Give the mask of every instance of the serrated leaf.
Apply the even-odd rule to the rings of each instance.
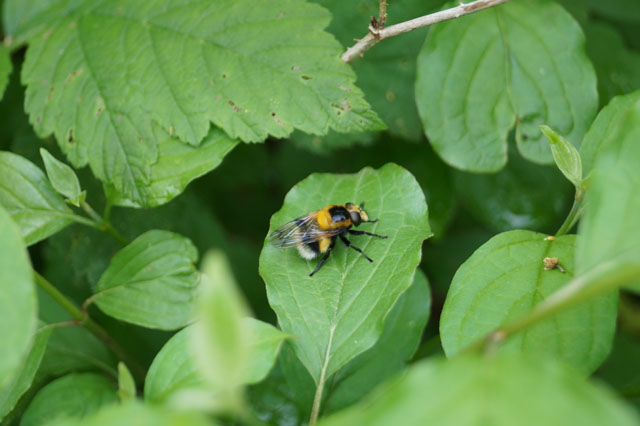
[[[86,195],[81,189],[79,181],[75,173],[71,167],[53,157],[46,149],[41,148],[40,151],[50,183],[56,191],[67,198],[74,206],[79,206],[84,199]]]
[[[199,276],[194,266],[198,256],[197,250],[191,241],[181,235],[166,231],[154,230],[144,233],[116,254],[97,284],[96,292],[92,298],[100,309],[107,314],[121,320],[146,327],[167,330],[177,329],[189,323],[193,318],[192,305],[199,280]]]
[[[118,362],[118,389],[117,394],[120,401],[124,403],[128,401],[135,400],[136,396],[136,388],[135,381],[131,373],[127,367],[123,362]]]
[[[325,265],[313,278],[308,275],[315,268],[317,261],[304,261],[294,249],[279,249],[266,241],[260,257],[260,273],[266,283],[269,301],[276,313],[282,330],[298,337],[291,342],[297,355],[317,382],[323,371],[328,378],[353,358],[375,344],[382,331],[384,318],[402,292],[410,286],[419,259],[422,241],[430,236],[427,208],[422,191],[412,175],[404,169],[394,164],[388,164],[377,170],[366,168],[352,175],[314,174],[297,184],[287,195],[282,209],[272,216],[270,231],[298,217],[330,204],[365,201],[369,217],[381,219],[376,224],[363,224],[360,229],[388,236],[385,240],[364,236],[350,239],[376,262],[370,264],[358,253],[339,244]]]
[[[525,0],[508,3],[455,20],[439,23],[431,30],[419,56],[416,86],[417,105],[427,136],[437,152],[449,164],[463,170],[477,172],[495,172],[507,163],[507,136],[515,125],[517,148],[527,160],[547,164],[553,162],[550,150],[539,129],[539,124],[547,124],[566,136],[577,147],[597,110],[596,75],[584,51],[584,37],[578,25],[569,14],[554,2]]]
[[[411,287],[404,293],[400,297],[385,320],[385,328],[379,340],[374,346],[351,361],[337,373],[328,396],[326,412],[335,412],[358,401],[385,380],[406,368],[418,347],[429,316],[431,305],[431,296],[427,279],[423,272],[418,269]]]
[[[42,171],[32,163],[21,156],[8,152],[0,152],[0,203],[8,212],[19,227],[26,244],[30,245],[46,238],[62,229],[72,222],[73,213],[53,188]]]
[[[13,379],[11,383],[0,388],[0,422],[13,409],[20,398],[31,386],[46,349],[48,340],[52,330],[51,328],[41,328],[36,334],[33,345],[18,375]]]
[[[9,76],[12,70],[12,65],[9,50],[4,46],[0,44],[0,99],[2,99],[5,90],[9,81]]]
[[[575,235],[563,235],[552,240],[546,239],[546,235],[529,231],[517,230],[499,234],[480,247],[458,270],[454,277],[443,308],[440,323],[440,334],[445,352],[450,358],[501,325],[525,315],[535,306],[551,294],[565,286],[574,276],[574,265]],[[615,331],[617,306],[617,294],[611,293],[593,299],[564,311],[531,327],[507,340],[501,349],[507,352],[521,352],[531,355],[553,357],[562,360],[580,370],[588,373],[593,372],[608,355]],[[546,257],[557,258],[558,264],[565,272],[558,268],[546,270],[543,261]]]
[[[2,340],[0,347],[0,389],[4,389],[16,376],[20,367],[26,358],[32,346],[37,324],[37,301],[30,260],[19,230],[7,211],[0,204],[0,310],[2,317],[0,324],[0,333]]]
[[[237,145],[238,141],[230,139],[226,134],[217,128],[213,128],[201,144],[197,147],[193,147],[180,142],[175,138],[168,138],[158,143],[158,161],[151,166],[150,173],[150,180],[146,186],[139,188],[143,195],[141,200],[126,196],[118,191],[111,185],[106,183],[105,188],[108,199],[115,205],[138,207],[153,207],[166,203],[184,191],[187,185],[196,178],[205,174],[217,167],[228,153]]]
[[[52,381],[41,389],[32,400],[21,419],[21,425],[28,426],[36,426],[45,424],[56,419],[84,418],[99,410],[101,407],[116,403],[118,399],[114,383],[103,376],[93,373],[72,373]]]
[[[634,94],[614,99],[599,115],[585,141],[585,150],[589,149],[589,155],[593,162],[592,173],[585,198],[584,215],[579,228],[580,240],[576,250],[577,271],[581,274],[588,272],[602,263],[618,261],[640,265],[640,231],[638,216],[640,209],[640,170],[638,166],[640,159],[640,91]],[[634,288],[640,289],[640,282],[635,279]]]
[[[549,142],[554,160],[558,168],[569,181],[575,186],[577,191],[581,191],[582,181],[582,167],[580,155],[574,146],[562,136],[557,133],[548,126],[542,124],[541,130]]]
[[[436,424],[440,426],[474,426],[480,424],[489,424],[493,426],[534,425],[563,426],[569,424],[592,426],[611,424],[622,426],[637,425],[640,420],[633,409],[617,398],[606,388],[588,382],[571,371],[564,369],[557,363],[526,360],[512,355],[489,357],[460,357],[450,360],[435,359],[417,364],[410,369],[409,373],[380,387],[375,393],[360,404],[321,421],[318,425],[329,426],[364,424],[371,426],[401,424],[421,425]]]

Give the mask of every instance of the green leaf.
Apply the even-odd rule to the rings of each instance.
[[[245,372],[243,383],[250,384],[257,383],[264,379],[274,365],[282,344],[284,340],[290,337],[270,324],[251,318],[245,318],[243,326],[248,329],[249,341],[249,352],[250,356],[248,366]]]
[[[216,168],[230,151],[238,144],[237,140],[230,139],[223,131],[213,127],[210,132],[197,148],[180,142],[175,138],[168,137],[158,143],[158,161],[151,165],[149,183],[139,189],[142,195],[141,199],[135,199],[117,191],[114,186],[106,183],[105,188],[108,198],[112,204],[116,205],[138,207],[153,207],[166,203],[183,192],[190,182]]]
[[[200,277],[194,266],[198,256],[197,250],[191,241],[181,235],[166,231],[152,230],[141,235],[115,255],[97,285],[96,292],[92,298],[103,312],[118,319],[146,327],[167,330],[181,328],[192,320],[192,304]]]
[[[31,266],[27,251],[18,228],[4,208],[0,205],[0,310],[2,317],[0,324],[0,335],[2,335],[2,344],[0,344],[0,389],[5,389],[17,375],[19,369],[27,357],[32,346],[37,324],[37,301]]]
[[[22,426],[42,425],[55,419],[64,418],[84,418],[97,411],[104,406],[116,403],[118,400],[115,386],[111,381],[100,375],[92,373],[72,373],[57,379],[44,386],[36,395],[23,415],[21,422]]]
[[[12,70],[12,65],[9,50],[4,46],[0,44],[0,99],[2,99],[5,90],[9,81],[9,76]]]
[[[585,199],[584,215],[579,228],[580,239],[576,251],[577,272],[583,274],[606,262],[630,263],[640,266],[640,227],[638,227],[638,213],[640,209],[640,170],[637,165],[640,158],[640,91],[633,94],[620,98],[614,98],[609,106],[602,111],[589,134],[590,139],[585,141],[585,150],[588,142],[593,149],[588,152],[594,156],[592,173]],[[633,287],[640,290],[640,283],[637,279]]]
[[[541,125],[540,128],[542,132],[548,140],[551,148],[555,163],[564,176],[575,186],[577,191],[581,191],[582,181],[582,167],[580,155],[574,146],[563,137],[546,125]]]
[[[42,171],[32,163],[21,156],[8,152],[0,152],[0,203],[8,212],[19,227],[26,244],[30,245],[44,239],[57,232],[72,222],[73,213],[53,188]]]
[[[334,412],[358,401],[380,383],[392,376],[405,369],[417,349],[430,313],[431,303],[431,297],[428,283],[426,277],[422,271],[418,269],[411,287],[404,293],[400,297],[386,318],[384,330],[379,340],[374,346],[351,361],[336,374],[331,390],[328,395],[328,403],[326,407],[326,412]]]
[[[439,23],[431,30],[419,56],[416,86],[417,105],[427,136],[439,155],[452,166],[471,172],[494,172],[506,165],[508,135],[515,125],[517,147],[524,157],[531,161],[547,164],[553,162],[550,150],[539,129],[539,125],[547,124],[566,136],[577,147],[597,110],[597,97],[595,72],[584,51],[584,37],[580,28],[573,18],[557,4],[545,1],[523,0],[505,4],[454,20]]]
[[[131,400],[135,400],[136,396],[136,388],[135,381],[126,365],[122,362],[118,362],[118,389],[117,394],[120,401],[124,403]]]
[[[31,386],[46,349],[48,340],[52,330],[53,329],[44,327],[38,330],[31,350],[20,372],[11,383],[0,388],[0,422],[14,408],[19,399]]]
[[[574,265],[575,235],[565,235],[549,240],[546,235],[528,231],[517,230],[499,234],[480,247],[458,270],[454,277],[442,311],[440,323],[440,334],[444,351],[450,358],[501,325],[525,315],[535,306],[551,294],[564,287],[574,276]],[[507,340],[500,349],[509,352],[521,352],[532,355],[553,357],[562,360],[584,372],[593,372],[607,356],[611,347],[616,326],[617,294],[610,293],[565,310],[551,318],[542,321]],[[558,264],[565,272],[558,268],[546,270],[542,261],[546,258],[557,258]]]
[[[380,218],[378,223],[361,225],[363,230],[389,236],[385,240],[365,236],[350,239],[375,261],[372,265],[358,253],[339,244],[321,270],[313,278],[308,275],[315,267],[318,261],[306,261],[300,257],[295,249],[279,249],[266,241],[260,257],[260,273],[266,283],[269,300],[278,317],[282,330],[298,337],[292,341],[295,352],[317,382],[323,372],[329,377],[353,358],[374,345],[382,332],[384,319],[401,293],[409,287],[420,259],[420,248],[423,240],[430,236],[426,203],[422,191],[412,175],[404,169],[394,164],[388,164],[377,170],[366,168],[352,175],[314,174],[297,184],[287,195],[282,209],[272,216],[270,232],[287,222],[330,204],[365,201],[369,218]]]
[[[531,425],[563,426],[569,424],[596,426],[607,424],[622,426],[637,425],[640,420],[635,412],[612,394],[608,389],[588,382],[583,378],[553,362],[532,361],[513,356],[495,356],[491,357],[460,357],[450,360],[435,359],[417,364],[410,369],[409,373],[380,387],[373,395],[355,407],[341,412],[320,422],[321,426],[335,426],[360,424],[373,426],[399,424],[453,426],[473,426],[481,424],[496,426]]]
[[[51,184],[56,191],[67,198],[71,204],[78,206],[83,202],[86,196],[86,192],[82,192],[79,181],[75,173],[71,167],[53,157],[46,149],[40,147],[40,153],[44,162],[48,178]]]

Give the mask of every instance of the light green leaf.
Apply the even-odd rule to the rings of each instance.
[[[75,173],[71,167],[53,157],[46,149],[40,147],[40,151],[50,183],[57,192],[66,197],[71,204],[78,206],[83,202],[86,196],[86,192],[82,192],[79,181]]]
[[[5,90],[9,81],[9,76],[12,70],[12,65],[9,50],[5,46],[0,44],[0,99],[2,99]]]
[[[32,346],[37,324],[37,301],[31,266],[27,251],[19,230],[7,211],[0,204],[0,310],[2,317],[0,324],[0,335],[2,339],[0,346],[0,389],[5,389],[17,375]]]
[[[582,181],[582,167],[580,155],[574,146],[563,137],[545,124],[540,126],[542,132],[548,140],[551,148],[555,163],[564,176],[575,186],[577,191],[581,191]]]
[[[409,287],[420,259],[420,248],[423,240],[430,236],[427,207],[422,191],[413,176],[404,169],[394,164],[388,164],[377,170],[366,168],[352,175],[314,174],[297,184],[287,195],[282,209],[272,216],[270,231],[296,218],[330,204],[365,201],[369,218],[380,218],[378,223],[361,225],[360,229],[388,236],[388,240],[365,236],[352,236],[351,241],[375,261],[372,265],[358,253],[343,246],[340,242],[326,263],[316,275],[308,277],[315,267],[318,260],[306,261],[300,257],[295,249],[278,249],[267,240],[260,256],[260,273],[266,283],[269,300],[278,317],[282,330],[298,337],[291,342],[297,355],[317,382],[323,372],[329,377],[356,356],[373,346],[382,332],[384,319],[401,293]]]
[[[128,401],[136,399],[136,388],[135,381],[126,365],[122,362],[118,362],[118,389],[117,394],[120,401],[124,403]]]
[[[284,340],[290,337],[271,325],[267,323],[251,318],[245,318],[243,326],[248,329],[249,341],[249,359],[248,366],[245,372],[243,383],[250,384],[258,383],[266,377],[274,364]]]
[[[445,353],[451,357],[503,324],[523,316],[544,299],[567,284],[574,276],[574,261],[575,235],[564,235],[551,240],[542,234],[529,231],[517,230],[499,234],[480,247],[458,270],[454,277],[443,308],[440,323],[440,335]],[[546,320],[542,321],[507,340],[500,349],[509,352],[521,352],[532,355],[553,357],[562,360],[578,369],[589,373],[594,371],[607,356],[611,347],[616,326],[617,294],[610,293],[565,310]],[[560,268],[546,270],[543,262],[544,258],[557,258]]]
[[[42,171],[32,163],[21,156],[8,152],[0,152],[0,203],[8,212],[19,227],[26,244],[30,245],[44,239],[57,232],[72,222],[73,213],[53,188]]]
[[[58,418],[84,418],[97,411],[104,406],[116,403],[118,399],[114,383],[102,376],[94,373],[72,373],[52,381],[40,390],[33,399],[22,417],[21,426],[39,426]]]
[[[116,254],[97,284],[96,293],[91,297],[102,311],[118,319],[151,328],[170,330],[179,328],[192,321],[192,306],[200,276],[193,266],[198,257],[197,250],[190,240],[172,232],[157,230],[152,230],[143,234]]]
[[[594,124],[585,143],[585,149],[588,143],[593,150],[588,151],[594,155],[592,173],[585,199],[584,215],[579,228],[580,239],[576,250],[577,272],[583,274],[606,262],[620,262],[640,265],[640,229],[638,212],[640,212],[640,170],[638,166],[640,157],[640,91],[633,94],[612,100],[611,105],[603,110]],[[640,289],[640,281],[636,280],[633,284],[635,289]]]
[[[495,426],[531,425],[564,426],[570,424],[593,426],[608,424],[620,426],[636,426],[640,420],[634,411],[604,387],[594,384],[553,362],[533,361],[513,356],[497,356],[493,357],[460,357],[450,360],[435,359],[417,364],[410,369],[409,373],[380,387],[376,393],[355,407],[341,412],[320,422],[320,426],[363,425],[376,426],[402,424],[412,425],[473,426],[484,424]]]
[[[32,347],[26,360],[22,366],[19,374],[15,376],[12,382],[0,388],[0,422],[14,408],[19,399],[31,386],[47,346],[47,342],[52,330],[51,328],[41,328],[37,333]]]
[[[418,108],[427,136],[437,152],[449,164],[463,170],[477,172],[495,172],[507,163],[507,142],[510,131],[515,127],[518,149],[526,159],[539,163],[552,163],[551,152],[539,129],[539,124],[549,124],[577,147],[597,110],[597,96],[595,72],[584,51],[584,37],[580,28],[573,18],[557,4],[546,1],[522,0],[508,3],[458,19],[439,23],[431,30],[418,58],[416,96]]]
[[[328,403],[325,412],[333,412],[339,410],[358,401],[386,379],[405,369],[417,349],[430,313],[431,303],[431,297],[426,275],[418,268],[413,283],[400,297],[386,318],[384,330],[379,340],[374,346],[351,361],[337,373],[328,396]]]

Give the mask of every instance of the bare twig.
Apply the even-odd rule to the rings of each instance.
[[[377,25],[374,26],[378,29],[382,29],[386,26],[387,12],[387,0],[379,0],[379,16],[377,21]]]
[[[379,22],[377,26],[369,25],[369,33],[346,51],[341,57],[344,62],[348,62],[359,56],[363,55],[365,51],[369,49],[380,41],[404,33],[440,22],[456,18],[505,3],[510,0],[477,0],[467,4],[464,4],[407,21],[384,28],[380,27]],[[380,19],[382,19],[382,3],[385,3],[384,8],[384,15],[386,21],[386,1],[380,0]]]

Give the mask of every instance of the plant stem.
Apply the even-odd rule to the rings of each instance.
[[[103,328],[79,308],[44,277],[34,270],[33,272],[36,284],[46,292],[62,307],[72,316],[77,323],[83,326],[106,345],[114,354],[130,368],[132,372],[140,382],[144,380],[145,374],[144,370],[135,359],[130,356],[116,341],[112,339],[104,328]]]
[[[355,58],[362,55],[381,40],[440,22],[456,18],[505,3],[510,0],[477,0],[470,3],[457,6],[397,24],[382,29],[369,26],[369,33],[346,51],[341,57],[344,62],[349,62]],[[386,1],[385,3],[385,21],[386,19]],[[379,1],[383,4],[383,0]]]
[[[582,202],[576,197],[569,213],[565,220],[559,229],[554,236],[560,236],[565,234],[571,230],[576,223],[580,216],[582,211]]]
[[[108,219],[106,215],[110,213],[110,207],[105,209],[105,218],[101,217],[86,201],[81,202],[81,207],[98,225],[98,229],[106,232],[119,242],[120,244],[124,246],[128,244],[128,242],[112,225]]]
[[[387,1],[385,0],[379,0],[379,15],[376,28],[380,29],[384,28],[386,24],[387,14]]]

